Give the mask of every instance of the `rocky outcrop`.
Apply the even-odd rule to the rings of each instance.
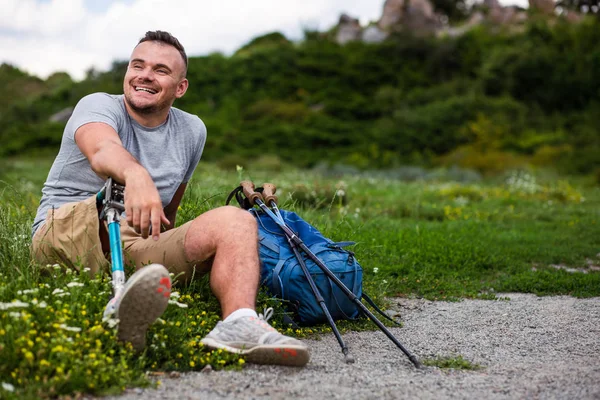
[[[416,33],[432,33],[437,29],[441,27],[440,18],[435,13],[432,3],[428,0],[386,0],[381,18],[377,24],[383,31],[407,30]]]
[[[555,5],[554,0],[529,0],[529,9],[533,11],[547,15],[554,15]]]
[[[348,42],[353,41],[360,40],[362,36],[362,28],[358,19],[353,18],[343,13],[340,17],[337,29],[336,42],[340,44],[344,44]]]
[[[519,30],[528,18],[528,12],[516,6],[503,7],[498,0],[484,0],[474,6],[473,11],[467,22],[457,26],[444,26],[441,21],[448,19],[435,13],[431,0],[385,0],[382,14],[377,24],[371,25],[363,29],[360,25],[359,20],[344,14],[340,17],[336,32],[336,41],[341,44],[358,40],[369,43],[379,43],[385,40],[391,32],[404,31],[419,35],[427,35],[431,34],[457,36],[462,34],[474,27],[483,24],[493,26],[508,26]],[[529,0],[529,8],[550,18],[556,16],[554,0]],[[575,12],[565,11],[561,16],[571,22],[577,22],[581,20],[581,15]]]
[[[364,29],[362,36],[362,41],[366,43],[380,43],[384,41],[387,37],[388,33],[384,31],[376,25],[371,25]]]
[[[384,4],[383,12],[381,17],[378,23],[379,27],[384,30],[389,30],[398,24],[399,24],[403,14],[404,8],[404,0],[386,0]]]

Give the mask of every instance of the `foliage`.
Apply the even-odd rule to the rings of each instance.
[[[397,179],[404,175],[342,175],[328,178],[310,171],[284,168],[278,173],[249,166],[221,170],[213,164],[201,163],[190,183],[178,214],[178,224],[183,224],[203,212],[223,204],[228,193],[243,179],[252,179],[257,186],[267,181],[277,184],[280,207],[296,211],[334,241],[356,240],[353,250],[364,269],[365,289],[381,304],[386,296],[422,296],[430,299],[495,298],[497,292],[521,291],[542,294],[567,294],[584,297],[600,296],[600,274],[589,266],[599,264],[598,252],[600,233],[600,189],[584,185],[585,181],[564,179],[524,170],[515,171],[495,180],[461,182],[441,179],[455,175],[438,173],[408,182]],[[219,320],[219,304],[211,294],[206,277],[197,277],[190,286],[176,288],[164,316],[149,329],[147,349],[139,355],[116,341],[114,326],[101,323],[102,313],[112,289],[107,275],[75,274],[58,265],[44,266],[33,263],[29,256],[31,222],[39,201],[40,190],[54,154],[28,159],[23,157],[0,161],[0,359],[0,397],[5,398],[52,398],[62,396],[98,395],[121,392],[124,387],[152,384],[151,375],[172,371],[195,371],[209,364],[214,368],[240,368],[245,364],[243,358],[203,348],[198,342]],[[287,334],[302,337],[331,331],[326,325],[293,330],[284,325],[282,304],[261,292],[257,308],[275,307],[274,326]],[[432,363],[442,368],[469,368],[470,362],[456,357]],[[341,330],[374,329],[367,321],[345,322],[339,324]],[[308,198],[307,202],[300,201],[300,187]]]
[[[454,357],[441,357],[429,359],[422,360],[423,365],[430,366],[435,366],[442,369],[465,370],[479,370],[483,368],[480,365],[471,363],[471,362],[465,359],[460,355]]]
[[[255,159],[259,155],[277,155],[283,162],[302,167],[341,163],[362,169],[386,169],[406,165],[431,166],[437,164],[447,167],[455,165],[476,169],[484,173],[499,174],[503,169],[533,165],[556,168],[562,172],[592,174],[598,164],[600,142],[595,115],[600,111],[597,96],[600,90],[600,25],[593,17],[576,24],[559,19],[551,24],[546,20],[533,18],[520,30],[495,30],[481,26],[456,37],[416,37],[401,32],[378,44],[352,42],[342,46],[317,33],[307,32],[304,41],[293,43],[277,32],[255,38],[230,57],[215,53],[201,57],[190,57],[188,72],[190,87],[185,96],[177,101],[176,106],[202,117],[210,132],[203,159],[210,161],[224,160],[226,167]],[[74,106],[81,97],[93,91],[120,93],[126,62],[116,61],[108,72],[91,71],[83,82],[73,82],[64,74],[56,74],[45,81],[30,76],[11,66],[3,65],[0,74],[4,94],[0,109],[0,157],[39,148],[56,148],[60,142],[62,123],[48,123],[49,116],[63,109]],[[460,2],[449,2],[450,7],[458,11]]]

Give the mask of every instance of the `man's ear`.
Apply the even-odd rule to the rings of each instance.
[[[189,85],[189,81],[185,78],[178,83],[176,93],[176,98],[180,98],[185,94],[187,90]]]

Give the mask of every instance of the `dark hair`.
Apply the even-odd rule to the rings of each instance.
[[[187,56],[184,48],[177,38],[171,35],[169,32],[157,30],[158,31],[148,31],[143,38],[141,38],[138,44],[148,41],[155,41],[162,42],[166,44],[170,45],[177,49],[182,57],[185,65],[185,69],[187,70],[188,62]]]

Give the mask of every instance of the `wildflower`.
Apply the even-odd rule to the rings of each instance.
[[[245,364],[245,360],[240,358],[238,361],[238,362],[240,365],[244,365]]]
[[[52,295],[56,295],[64,293],[64,290],[60,289],[61,288],[56,288],[52,293]]]
[[[18,319],[20,319],[23,315],[22,313],[18,312],[9,312],[8,315],[13,318]]]
[[[379,269],[378,267],[374,267],[373,269],[373,273],[376,274],[378,273]]]
[[[13,385],[9,383],[3,382],[2,381],[2,385],[1,385],[4,390],[10,392],[14,392],[14,388],[15,389]]]
[[[169,300],[168,303],[171,304],[177,305],[178,307],[183,308],[187,308],[188,306],[187,304],[176,302],[178,301],[173,300]]]
[[[70,327],[64,324],[62,324],[57,327],[59,328],[67,331],[76,332],[80,332],[81,330],[81,328],[77,327]]]
[[[21,290],[17,291],[17,293],[18,295],[27,294],[37,293],[38,291],[37,287],[32,289]]]
[[[67,287],[81,287],[85,286],[84,284],[79,282],[74,281],[69,283],[68,282]]]
[[[109,328],[113,328],[118,324],[119,320],[117,319],[109,318],[105,318],[107,319],[103,319],[103,323],[104,321],[108,326]]]
[[[19,301],[12,301],[14,302],[6,303],[0,303],[0,310],[7,310],[13,308],[26,308],[30,306],[28,305],[30,304]]]

